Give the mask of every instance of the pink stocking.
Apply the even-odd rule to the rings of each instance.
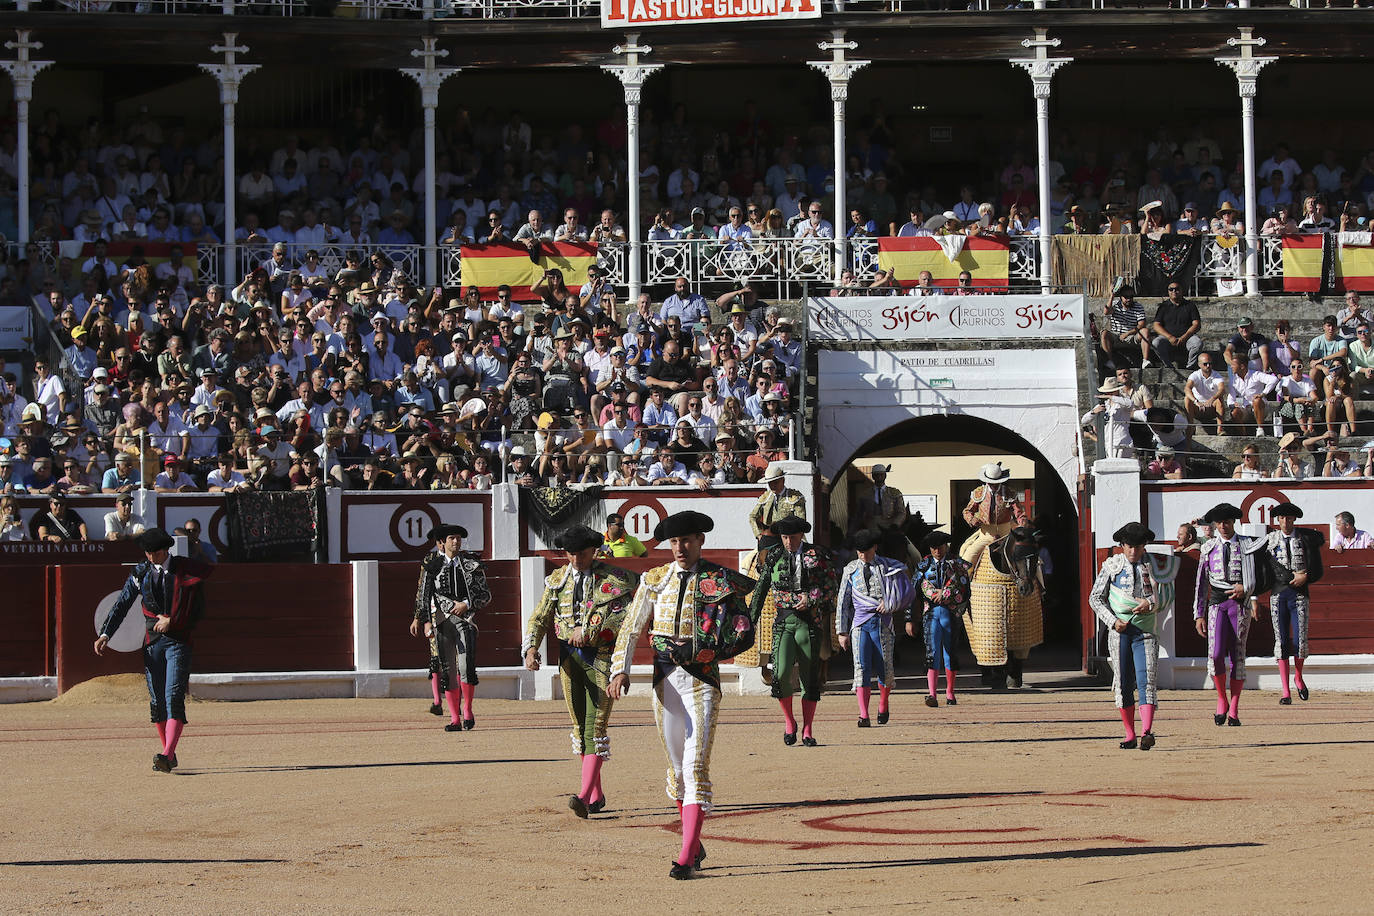
[[[677,864],[690,865],[694,863],[697,854],[704,815],[701,805],[697,804],[682,805],[682,850]]]
[[[1217,693],[1217,704],[1216,713],[1219,715],[1225,715],[1228,711],[1228,704],[1224,680],[1220,675],[1213,675],[1212,679]]]
[[[1282,696],[1286,698],[1291,697],[1289,672],[1289,662],[1287,658],[1279,658],[1277,663],[1282,682]]]
[[[440,675],[434,672],[430,679],[431,683],[432,701],[434,705],[441,705],[441,696]]]
[[[946,699],[953,699],[955,695],[955,672],[951,669],[945,669]],[[932,693],[934,692],[932,688]]]
[[[785,719],[786,727],[786,731],[790,734],[795,734],[797,730],[797,726],[791,697],[779,698],[779,703]]]
[[[927,673],[928,689],[929,696],[936,696],[938,674],[935,669],[928,669]]]
[[[446,690],[444,693],[444,698],[448,706],[451,724],[458,724],[460,719],[460,705],[459,692],[454,690]]]
[[[594,754],[582,755],[582,782],[579,796],[586,802],[591,803],[599,794],[599,770],[603,759]]]
[[[165,752],[166,746],[166,721],[160,721],[155,724],[159,737],[159,741]]]
[[[818,702],[802,699],[803,723],[803,735],[806,737],[812,737],[812,726]]]
[[[1143,730],[1146,732],[1152,732],[1152,727],[1155,709],[1155,705],[1151,704],[1140,704],[1139,709]]]
[[[1244,680],[1232,679],[1230,682],[1230,690],[1231,694],[1229,703],[1228,714],[1231,718],[1238,718],[1238,712],[1240,697],[1245,684]]]
[[[592,778],[591,795],[585,797],[588,804],[604,800],[604,794],[601,783],[601,771],[606,759],[607,758],[595,754],[589,755],[593,760],[592,769],[593,767]]]
[[[166,743],[164,753],[169,757],[175,755],[176,748],[184,728],[184,723],[178,720],[172,719],[166,722]]]
[[[1136,735],[1134,723],[1135,715],[1135,706],[1127,706],[1121,708],[1119,711],[1125,730],[1125,740],[1130,741],[1135,739]]]
[[[890,688],[884,685],[880,686],[879,709],[879,714],[889,714],[889,704]]]
[[[869,718],[869,705],[871,694],[871,689],[867,687],[861,687],[856,689],[860,717],[865,719]],[[809,717],[807,721],[808,728],[807,732],[809,735]],[[805,700],[804,702],[804,713],[805,711]]]
[[[1306,687],[1303,675],[1304,659],[1295,657],[1293,662],[1296,672],[1295,681],[1300,690]]]
[[[473,719],[473,704],[475,693],[475,684],[465,683],[460,684],[464,719]]]

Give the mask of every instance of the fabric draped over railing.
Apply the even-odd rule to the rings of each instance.
[[[1052,282],[1055,287],[1085,287],[1085,294],[1094,298],[1111,295],[1113,282],[1117,276],[1133,277],[1140,262],[1140,243],[1138,235],[1055,235],[1053,239]]]

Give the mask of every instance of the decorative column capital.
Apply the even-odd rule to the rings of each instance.
[[[1047,29],[1037,27],[1034,38],[1022,40],[1021,45],[1034,53],[1034,58],[1013,58],[1008,61],[1013,66],[1022,69],[1031,77],[1034,96],[1037,100],[1048,100],[1051,93],[1052,77],[1059,68],[1072,62],[1072,58],[1065,57],[1055,58],[1048,57],[1050,49],[1059,47],[1061,41],[1057,38],[1051,39],[1047,37]]]
[[[1232,70],[1237,79],[1239,92],[1242,99],[1252,99],[1256,96],[1258,75],[1265,66],[1277,60],[1277,57],[1255,57],[1255,51],[1268,43],[1264,37],[1254,37],[1252,27],[1239,27],[1239,37],[1227,38],[1227,46],[1239,49],[1236,56],[1220,57],[1216,59],[1217,63]]]
[[[849,81],[856,72],[868,65],[871,61],[859,59],[848,59],[845,52],[857,49],[857,43],[845,39],[845,31],[837,29],[832,31],[831,38],[817,43],[818,49],[831,52],[832,56],[830,60],[808,61],[809,66],[821,72],[830,84],[832,102],[843,102],[847,100]]]
[[[1010,59],[1010,64],[1027,72],[1032,81],[1034,97],[1038,99],[1048,99],[1051,94],[1052,77],[1059,68],[1072,62],[1074,58],[1045,58],[1030,58]]]
[[[642,87],[650,76],[662,69],[661,64],[647,64],[640,61],[640,56],[653,52],[651,46],[638,44],[639,33],[628,33],[625,44],[613,46],[612,54],[624,56],[624,63],[608,64],[601,65],[601,69],[619,79],[623,85],[625,104],[635,106],[640,103]]]
[[[224,44],[211,46],[210,50],[214,53],[223,55],[225,61],[221,64],[201,64],[200,69],[216,78],[221,90],[221,105],[232,105],[237,103],[240,84],[245,77],[260,67],[260,65],[239,63],[236,59],[237,54],[246,53],[250,48],[235,44],[237,32],[224,32]]]
[[[1261,70],[1268,64],[1276,61],[1278,57],[1255,57],[1221,57],[1216,59],[1217,63],[1232,70],[1237,80],[1239,93],[1242,98],[1254,98],[1257,93],[1257,79]]]
[[[422,98],[422,108],[437,108],[439,89],[448,78],[460,72],[461,68],[436,66],[436,59],[448,57],[449,52],[445,49],[436,48],[437,38],[425,36],[422,40],[422,48],[411,50],[411,56],[423,60],[425,65],[421,68],[401,68],[400,72],[414,80],[420,86]]]
[[[5,48],[16,51],[17,57],[16,61],[0,61],[0,68],[9,74],[14,84],[15,100],[21,102],[31,102],[33,82],[36,76],[40,71],[53,64],[52,61],[31,60],[29,56],[30,52],[41,49],[42,43],[30,40],[31,31],[26,29],[16,29],[17,40],[5,42]]]

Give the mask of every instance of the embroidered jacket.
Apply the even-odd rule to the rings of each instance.
[[[875,556],[870,573],[865,575],[863,558],[859,558],[846,565],[839,579],[835,625],[837,634],[847,635],[859,618],[873,616],[881,602],[883,606],[882,625],[891,628],[893,616],[907,608],[915,597],[915,590],[907,567],[898,561],[880,556]]]
[[[1158,587],[1151,562],[1147,559],[1135,564],[1130,563],[1123,554],[1118,552],[1109,557],[1100,567],[1089,594],[1089,603],[1098,619],[1106,626],[1113,627],[1118,619],[1133,623],[1144,631],[1154,633],[1155,617],[1158,610]],[[1142,614],[1131,611],[1127,604],[1140,599],[1149,599],[1152,607]]]
[[[99,629],[100,635],[111,636],[116,632],[136,599],[141,595],[145,629],[145,646],[161,636],[187,642],[191,630],[204,614],[204,597],[201,583],[213,573],[215,567],[205,562],[172,555],[168,560],[166,573],[159,588],[157,566],[146,560],[136,565],[127,579],[118,598]],[[166,633],[158,634],[152,629],[160,615],[170,617],[170,623]]]
[[[987,485],[981,485],[974,490],[967,505],[963,511],[963,518],[968,525],[979,528],[990,525],[998,525],[1014,522],[1018,527],[1028,524],[1028,516],[1019,499],[1004,486],[995,494]]]
[[[489,604],[491,598],[481,561],[461,552],[451,564],[442,552],[434,551],[423,558],[414,614],[416,620],[429,621],[433,618],[437,622],[447,616],[470,621],[474,613]],[[469,606],[468,611],[460,618],[452,613],[454,606],[465,600]]]
[[[916,574],[924,597],[933,606],[938,606],[959,612],[969,603],[970,577],[968,564],[957,556],[949,554],[940,562],[931,557],[924,558],[917,567]]]
[[[804,497],[798,490],[784,487],[781,493],[776,494],[770,489],[761,496],[750,513],[750,522],[755,538],[760,537],[765,528],[770,528],[772,523],[792,515],[805,516]]]
[[[1243,587],[1242,602],[1263,590],[1258,588],[1255,565],[1255,554],[1264,544],[1263,539],[1254,539],[1237,534],[1230,542],[1218,537],[1213,537],[1204,542],[1199,550],[1194,612],[1194,618],[1207,618],[1208,605],[1220,603],[1212,600],[1213,589],[1220,590],[1239,583]],[[1225,548],[1230,543],[1229,558]]]
[[[616,640],[610,675],[628,674],[635,646],[644,628],[648,626],[656,656],[662,661],[682,666],[696,677],[718,684],[717,653],[713,647],[719,640],[718,626],[753,628],[745,599],[755,584],[749,577],[705,560],[699,560],[696,566],[686,573],[686,586],[682,585],[681,572],[675,562],[649,570],[642,577]]]
[[[529,622],[522,647],[522,655],[540,643],[551,625],[558,640],[566,641],[577,627],[583,627],[589,648],[609,650],[613,647],[639,580],[638,574],[624,570],[601,561],[595,561],[589,571],[582,601],[574,603],[578,575],[570,563],[547,576],[543,596]]]
[[[760,568],[761,576],[752,600],[751,613],[758,620],[770,591],[774,598],[776,611],[775,626],[793,613],[803,617],[812,628],[821,628],[828,613],[833,608],[838,589],[838,577],[833,558],[827,549],[803,542],[796,556],[800,559],[800,570],[796,567],[793,556],[782,545],[772,546]]]

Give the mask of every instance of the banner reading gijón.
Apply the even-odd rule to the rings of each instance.
[[[1002,340],[1028,338],[1078,338],[1084,335],[1084,297],[1080,294],[1061,295],[909,296],[812,298],[808,303],[809,318],[808,337],[812,340],[854,341],[875,340],[956,339]]]
[[[761,21],[821,18],[820,0],[602,0],[601,20],[604,28],[722,22]]]

